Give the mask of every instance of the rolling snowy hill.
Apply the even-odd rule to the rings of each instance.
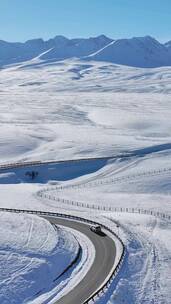
[[[80,59],[111,62],[117,64],[139,67],[145,67],[147,68],[152,67],[171,66],[171,42],[162,44],[150,36],[141,37],[137,37],[129,39],[122,39],[114,40],[109,38],[104,35],[99,35],[101,36],[84,39],[86,38],[81,38],[69,39],[63,36],[57,36],[47,41],[40,39],[29,40],[24,43],[12,43],[0,40],[0,66],[3,67],[6,65],[17,63],[33,59],[33,58],[38,57],[47,62],[58,61],[75,57]]]

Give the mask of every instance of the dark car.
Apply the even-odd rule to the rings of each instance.
[[[92,225],[94,226],[90,226],[90,230],[98,234],[99,233],[101,233],[101,226],[99,225]]]

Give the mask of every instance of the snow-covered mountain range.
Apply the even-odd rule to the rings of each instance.
[[[58,61],[74,57],[86,60],[101,61],[105,61],[117,64],[139,67],[152,67],[171,66],[171,41],[164,44],[162,44],[150,36],[140,37],[136,37],[129,39],[122,39],[114,40],[103,35],[97,36],[99,37],[69,39],[63,36],[57,36],[46,41],[42,39],[37,39],[29,40],[24,43],[14,42],[13,43],[0,40],[0,66],[17,63],[33,59],[33,58],[38,57],[42,60],[47,62]]]

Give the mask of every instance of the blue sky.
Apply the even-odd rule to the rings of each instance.
[[[136,36],[150,35],[162,41],[171,40],[171,0],[0,0],[0,39],[11,41],[24,41],[31,38],[41,37],[47,39],[59,34],[69,37],[84,37],[95,36],[100,34],[104,34],[114,38],[122,38]]]

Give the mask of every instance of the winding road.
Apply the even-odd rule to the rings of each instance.
[[[105,236],[101,236],[92,232],[88,224],[74,220],[62,218],[52,217],[45,215],[43,216],[53,224],[69,227],[78,231],[82,233],[88,237],[92,242],[95,248],[95,258],[90,268],[87,273],[81,281],[71,290],[54,303],[59,304],[88,304],[87,298],[88,299],[96,293],[104,283],[108,281],[108,278],[114,267],[116,256],[116,248],[114,240],[107,233]],[[123,181],[137,179],[137,177],[147,176],[152,174],[157,175],[171,172],[171,167],[167,168],[163,168],[156,170],[147,171],[132,175],[128,175],[115,178],[106,178],[106,172],[102,172],[102,176],[105,181],[94,181],[94,178],[91,177],[91,179],[87,181],[92,185],[96,185],[121,182]],[[48,165],[65,163],[65,161],[59,162],[38,162],[22,163],[8,164],[0,165],[0,171],[4,172],[10,169],[19,169],[24,168],[24,170],[20,172],[22,177],[24,177],[26,168],[31,167],[37,168],[44,165]],[[142,157],[152,153],[171,148],[171,144],[166,145],[161,145],[147,148],[147,149],[138,150],[126,155],[127,158],[138,155]],[[68,164],[75,162],[101,160],[107,161],[117,157],[113,157],[95,158],[90,159],[68,160]],[[161,214],[164,219],[168,217],[164,214],[159,213],[155,214],[154,212],[150,215],[161,216]],[[11,209],[7,210],[3,210],[3,208],[0,208],[1,211],[7,211],[12,210],[9,212],[16,212]],[[149,214],[148,211],[150,210],[143,210],[143,212]],[[120,158],[125,157],[125,155],[119,155]],[[62,189],[61,185],[58,190]],[[77,206],[79,206],[78,203],[80,202],[76,202]],[[47,187],[44,191],[48,191]],[[53,186],[50,186],[51,191]],[[141,213],[140,209],[137,210]],[[108,170],[107,173],[111,173]],[[126,212],[130,212],[127,209]],[[72,202],[73,206],[75,204]],[[88,204],[84,206],[88,206],[89,209]],[[120,211],[122,212],[122,207]],[[171,218],[168,216],[169,220]],[[18,210],[19,212],[22,210]]]
[[[95,258],[93,263],[91,267],[85,276],[79,284],[75,286],[76,287],[56,302],[56,304],[74,304],[78,303],[81,304],[85,302],[104,282],[113,268],[115,260],[116,254],[116,249],[115,245],[114,240],[107,235],[103,236],[93,233],[90,229],[90,225],[86,224],[76,221],[56,218],[46,217],[51,223],[58,225],[62,225],[77,230],[87,236],[92,242],[95,248]]]
[[[114,269],[116,254],[116,248],[114,240],[110,237],[108,232],[104,235],[99,235],[95,233],[90,230],[90,225],[76,220],[67,219],[63,218],[51,217],[47,215],[42,215],[53,224],[65,226],[76,230],[82,233],[88,237],[93,244],[95,248],[95,257],[93,263],[88,271],[82,280],[71,290],[65,295],[55,302],[57,304],[83,304],[88,303],[88,299],[94,295],[105,283],[107,283],[110,276],[113,273]],[[28,165],[36,167],[44,164],[37,162],[31,162],[33,163],[19,164],[17,163],[12,165],[12,164],[0,166],[0,171],[17,168],[27,168]],[[15,212],[15,210],[10,209],[6,211],[11,211]],[[105,160],[111,158],[104,158]],[[79,162],[81,160],[75,160]]]

